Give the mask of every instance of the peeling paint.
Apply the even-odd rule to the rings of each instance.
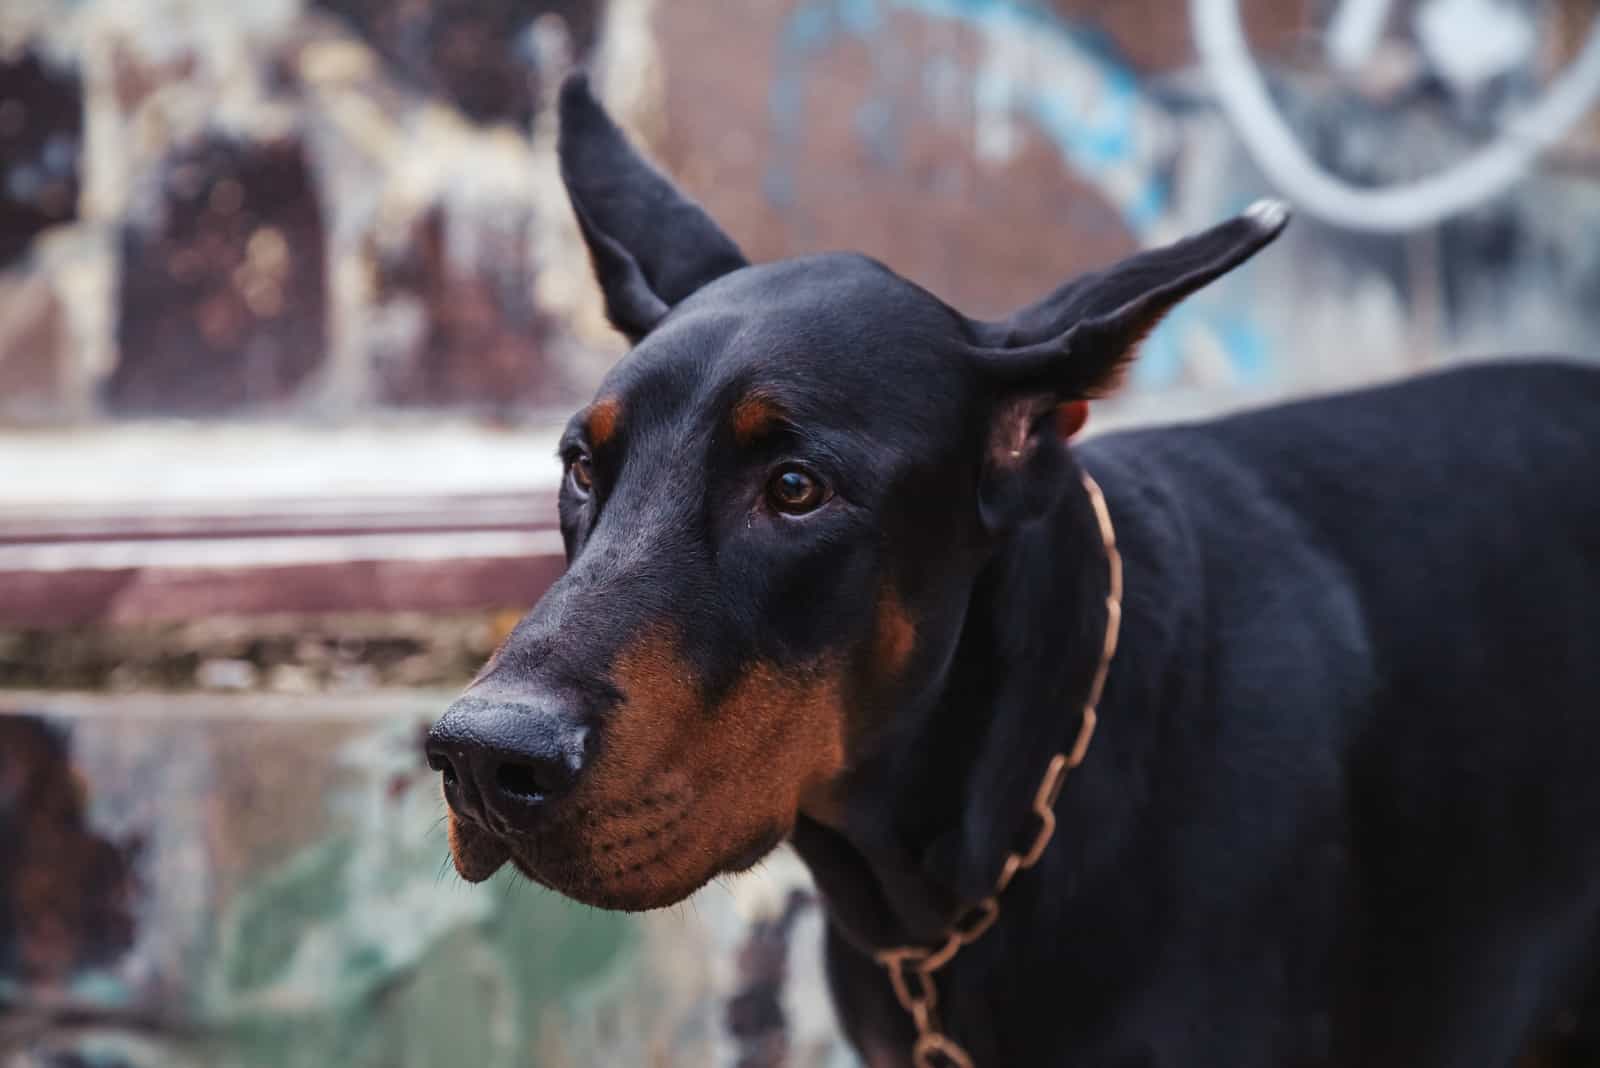
[[[1019,149],[1023,123],[1045,135],[1065,164],[1101,192],[1142,244],[1158,244],[1179,235],[1184,225],[1170,190],[1172,160],[1183,145],[1177,124],[1141,84],[1135,72],[1097,40],[1043,6],[1011,0],[807,0],[790,11],[780,32],[778,63],[767,95],[775,138],[764,190],[780,211],[794,202],[794,170],[805,165],[795,150],[806,122],[810,68],[818,55],[847,40],[865,43],[874,65],[878,91],[857,110],[854,128],[873,158],[886,168],[897,167],[896,128],[908,118],[895,115],[895,84],[909,78],[918,87],[928,113],[940,124],[968,121],[975,158],[990,166],[1005,166]],[[1252,318],[1250,295],[1235,288],[1207,294],[1184,306],[1150,337],[1132,375],[1136,388],[1163,388],[1194,377],[1204,384],[1262,385],[1274,375],[1273,349],[1266,330]],[[953,53],[935,53],[913,70],[904,70],[893,37],[896,15],[917,16],[968,32],[980,43],[980,59],[969,65]]]
[[[766,873],[711,887],[684,908],[639,918],[583,907],[505,872],[483,886],[467,887],[448,866],[438,782],[420,759],[419,726],[444,698],[393,693],[385,703],[336,711],[331,697],[244,704],[227,698],[175,717],[131,711],[116,698],[75,702],[73,714],[15,715],[0,698],[0,972],[0,1064],[24,1068],[90,1063],[117,1068],[428,1068],[456,1062],[491,1068],[578,1068],[595,1064],[724,1064],[740,1041],[727,1027],[728,1001],[756,980],[768,1001],[802,1006],[775,1039],[842,1066],[850,1063],[822,993],[821,963],[814,955],[741,974],[740,948],[781,927],[785,904],[807,881],[795,857],[774,857]],[[51,897],[16,896],[14,881],[39,870],[6,858],[5,843],[21,841],[60,876]],[[129,878],[113,878],[102,860],[122,856]],[[20,944],[6,922],[29,934]]]
[[[1144,96],[1133,72],[1093,45],[1077,29],[1044,8],[1002,0],[808,0],[790,11],[780,35],[779,62],[768,97],[780,145],[769,182],[780,189],[788,184],[784,171],[802,162],[788,157],[780,146],[796,141],[805,116],[809,59],[843,40],[858,39],[867,45],[882,79],[915,79],[935,116],[952,115],[952,99],[965,94],[974,123],[972,134],[978,157],[991,164],[1007,163],[1017,148],[1016,124],[1025,120],[1036,125],[1075,169],[1096,183],[1121,210],[1131,230],[1143,236],[1160,220],[1167,204],[1160,164],[1173,148],[1167,115]],[[895,71],[892,35],[896,13],[949,23],[972,33],[982,45],[982,58],[969,67],[953,56],[937,55],[915,70]],[[872,121],[859,124],[865,139],[882,138],[892,122],[887,93],[867,104]]]

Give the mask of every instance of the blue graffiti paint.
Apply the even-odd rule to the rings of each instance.
[[[856,112],[854,126],[858,139],[867,146],[872,157],[879,165],[894,166],[898,164],[900,155],[893,110],[888,101],[881,97],[873,97],[863,103]]]
[[[1259,385],[1270,373],[1268,344],[1257,324],[1242,318],[1230,316],[1218,324],[1223,350],[1228,355],[1232,369],[1242,384]]]
[[[876,0],[840,0],[839,13],[841,24],[847,31],[860,36],[871,35],[880,29],[882,20]]]
[[[954,21],[987,36],[1019,30],[1042,35],[1090,69],[1100,88],[1092,108],[1045,87],[1021,84],[990,67],[967,73],[949,56],[936,56],[918,73],[924,93],[931,96],[935,115],[949,114],[948,98],[965,78],[978,108],[985,114],[1014,113],[1032,119],[1072,166],[1094,182],[1114,167],[1131,168],[1135,159],[1139,109],[1149,107],[1131,70],[1111,59],[1104,49],[1091,46],[1080,32],[1045,8],[1012,0],[811,0],[791,10],[780,33],[778,66],[771,93],[771,112],[779,146],[774,168],[779,173],[786,167],[803,130],[808,66],[815,55],[848,38],[868,42],[880,83],[892,82],[899,73],[889,69],[889,42],[878,39],[886,26],[885,10],[909,12],[937,20]],[[1168,197],[1160,175],[1149,174],[1129,193],[1122,186],[1107,192],[1135,234],[1145,234],[1163,214]],[[896,157],[885,148],[888,133],[881,122],[886,109],[870,101],[857,118],[857,132],[886,164]],[[793,189],[773,175],[772,188]]]
[[[827,44],[834,31],[834,11],[823,5],[803,5],[794,9],[790,16],[785,43],[803,51],[820,47]]]
[[[1170,388],[1182,384],[1186,365],[1185,349],[1204,338],[1226,357],[1233,385],[1259,387],[1270,383],[1273,377],[1272,350],[1266,333],[1248,312],[1246,302],[1230,300],[1227,293],[1200,295],[1177,307],[1145,341],[1130,372],[1130,384],[1141,389]]]
[[[939,54],[931,57],[924,66],[921,77],[922,97],[930,102],[934,120],[948,122],[959,113],[960,99],[963,93],[964,74],[954,60],[945,55]]]
[[[936,122],[970,121],[972,114],[1025,119],[1046,137],[1069,166],[1103,191],[1137,239],[1149,241],[1170,212],[1171,198],[1167,174],[1141,145],[1143,119],[1161,106],[1147,96],[1134,72],[1119,60],[1103,37],[1083,30],[1033,0],[804,0],[789,12],[780,31],[769,103],[775,142],[764,184],[770,201],[782,211],[796,204],[797,174],[805,129],[808,91],[816,58],[844,42],[864,42],[874,67],[872,93],[853,115],[854,131],[877,166],[900,166],[896,99],[920,95]],[[1229,356],[1235,378],[1254,384],[1270,374],[1270,350],[1262,330],[1223,294],[1209,294],[1181,308],[1148,339],[1133,381],[1145,386],[1170,385],[1183,379],[1185,340],[1197,331],[1208,333]],[[1056,51],[1060,59],[1082,71],[1094,92],[1069,94],[1054,85],[1019,79],[992,62],[968,68],[952,55],[938,54],[912,64],[889,32],[896,11],[959,25],[990,41],[1019,36]]]

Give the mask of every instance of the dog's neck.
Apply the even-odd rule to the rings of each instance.
[[[1007,851],[1024,846],[1032,828],[1030,804],[1053,754],[1070,749],[1100,657],[1106,619],[1107,564],[1094,509],[1075,478],[1053,511],[1000,545],[974,585],[959,644],[936,696],[922,708],[901,710],[899,730],[850,777],[843,819],[830,828],[802,817],[792,842],[812,871],[834,924],[859,949],[938,943],[953,918],[991,892]],[[1119,780],[1149,747],[1152,720],[1140,707],[1159,702],[1176,613],[1165,619],[1149,619],[1153,605],[1137,595],[1152,584],[1132,574],[1125,606],[1127,633],[1102,704],[1102,730],[1056,806],[1061,825],[1050,868],[1076,871],[1108,855],[1132,818],[1130,793]],[[1159,557],[1173,538],[1159,514],[1136,516],[1117,507],[1127,488],[1107,488],[1117,532],[1132,568],[1173,566]]]

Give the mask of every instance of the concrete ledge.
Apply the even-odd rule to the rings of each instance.
[[[339,430],[292,424],[133,423],[83,432],[37,432],[0,437],[0,627],[58,629],[97,623],[138,623],[226,615],[527,609],[564,567],[554,501],[561,468],[554,458],[557,427],[499,432],[469,423],[403,423]],[[1134,395],[1096,407],[1091,434],[1161,420],[1197,418],[1271,397],[1190,392],[1158,397]]]
[[[442,612],[527,608],[561,570],[563,553],[556,526],[554,430],[498,432],[468,425],[436,424],[337,430],[291,425],[133,424],[90,432],[18,434],[0,440],[0,626],[46,628],[289,612]]]
[[[561,424],[555,421],[539,429],[501,431],[462,421],[398,421],[374,426],[331,428],[299,423],[228,423],[134,422],[68,430],[15,431],[0,437],[0,520],[98,510],[125,511],[130,503],[143,512],[224,511],[234,508],[259,509],[263,503],[311,499],[349,502],[462,495],[522,495],[554,490],[561,474],[554,454]]]
[[[440,533],[378,531],[234,538],[166,536],[63,540],[15,541],[0,545],[0,626],[58,628],[97,622],[124,623],[229,615],[300,612],[444,612],[529,607],[565,565],[558,533],[548,528],[529,530],[457,530]]]

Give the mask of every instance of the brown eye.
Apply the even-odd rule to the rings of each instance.
[[[828,491],[822,482],[809,472],[797,466],[787,466],[776,471],[768,483],[767,493],[773,507],[784,514],[797,515],[808,513],[821,506],[828,498]]]
[[[587,453],[578,452],[569,460],[569,478],[573,488],[579,496],[586,496],[591,492],[593,481],[592,474],[591,459]]]

